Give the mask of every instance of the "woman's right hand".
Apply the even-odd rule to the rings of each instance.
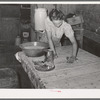
[[[74,56],[70,56],[72,57],[66,57],[67,61],[67,63],[74,63],[75,59],[76,60],[78,59]]]
[[[56,52],[54,55],[54,59],[58,58],[58,56]]]

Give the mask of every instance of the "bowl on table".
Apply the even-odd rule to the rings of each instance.
[[[44,55],[46,50],[49,48],[49,44],[48,43],[40,42],[36,42],[38,41],[34,42],[29,42],[20,44],[20,46],[19,46],[26,55],[26,56],[31,57],[39,57]]]

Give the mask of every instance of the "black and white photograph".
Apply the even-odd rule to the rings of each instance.
[[[19,89],[43,90],[49,90],[54,93],[60,93],[64,90],[72,89],[82,89],[86,90],[93,89],[100,89],[100,3],[85,3],[77,2],[79,3],[55,2],[32,2],[24,3],[26,2],[11,3],[0,3],[0,88],[3,89],[15,89],[13,90]]]

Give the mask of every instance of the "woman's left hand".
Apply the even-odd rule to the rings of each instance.
[[[74,56],[70,56],[72,57],[66,57],[67,61],[67,63],[73,63],[76,59],[76,57]]]

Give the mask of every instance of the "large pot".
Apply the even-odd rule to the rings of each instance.
[[[37,57],[42,56],[46,53],[45,52],[49,47],[48,43],[40,42],[26,42],[28,43],[24,43],[20,44],[20,47],[26,55],[26,56],[31,57]]]

